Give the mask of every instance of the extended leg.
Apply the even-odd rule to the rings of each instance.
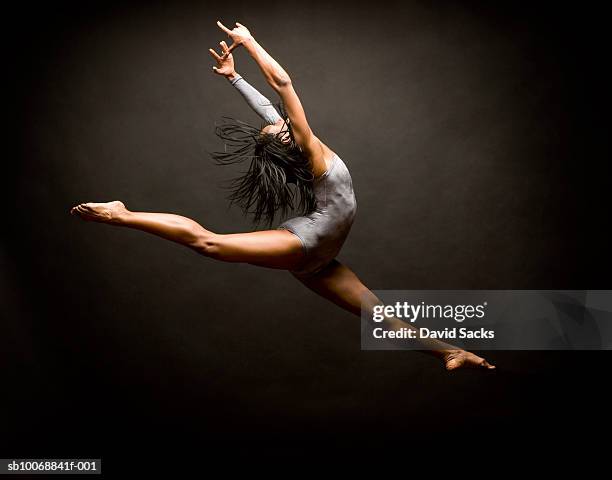
[[[242,262],[270,268],[291,269],[297,266],[303,257],[303,248],[299,238],[285,230],[272,230],[232,234],[218,234],[206,229],[194,220],[178,215],[166,213],[140,212],[129,211],[121,201],[103,203],[87,203],[78,205],[71,209],[71,213],[79,215],[82,219],[141,230],[183,245],[207,257],[229,262]]]
[[[356,315],[361,317],[362,301],[365,309],[372,311],[373,307],[382,303],[359,279],[350,269],[334,259],[326,268],[314,276],[304,278],[296,277],[306,286],[320,295]],[[451,370],[462,367],[482,367],[490,369],[495,368],[483,359],[470,352],[464,351],[438,340],[421,341],[427,352],[440,358],[444,361],[447,369]],[[410,328],[410,325],[396,318],[391,318],[386,322],[393,330],[405,327]]]

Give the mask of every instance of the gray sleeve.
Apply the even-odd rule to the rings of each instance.
[[[229,82],[240,92],[250,106],[263,120],[269,124],[275,124],[281,117],[275,108],[268,99],[239,75]]]

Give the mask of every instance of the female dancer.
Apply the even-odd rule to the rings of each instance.
[[[207,257],[228,262],[243,262],[264,267],[288,270],[307,287],[343,308],[359,316],[362,308],[370,309],[382,303],[357,277],[350,269],[335,259],[348,234],[356,214],[356,202],[350,174],[343,160],[311,130],[303,108],[288,74],[260,45],[245,26],[239,23],[231,30],[218,21],[217,25],[233,40],[230,48],[224,41],[220,42],[222,54],[209,50],[217,65],[212,68],[215,73],[226,78],[265,122],[260,129],[236,120],[217,126],[216,132],[225,142],[225,151],[212,155],[219,163],[224,164],[251,159],[249,171],[236,181],[231,199],[249,213],[253,213],[257,222],[264,218],[271,224],[276,213],[292,208],[299,211],[299,215],[284,222],[278,228],[244,233],[223,234],[212,232],[193,220],[176,214],[129,211],[121,201],[102,203],[82,203],[72,208],[70,213],[78,215],[83,219],[141,230],[184,245]],[[242,45],[259,66],[266,80],[282,100],[281,116],[270,102],[235,71],[232,50]],[[439,341],[424,342],[430,353],[442,359],[449,370],[465,367],[495,368],[482,358]],[[400,320],[390,317],[386,322],[395,330],[409,325]],[[234,151],[227,152],[227,146],[234,146]]]

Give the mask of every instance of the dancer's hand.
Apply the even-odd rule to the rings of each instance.
[[[221,56],[216,53],[212,48],[208,48],[211,55],[217,62],[217,66],[213,66],[213,71],[216,73],[227,77],[236,74],[235,69],[233,57],[225,41],[221,41],[220,44],[222,52]]]
[[[235,27],[231,30],[226,27],[219,21],[217,21],[217,25],[232,39],[233,43],[229,48],[229,53],[238,46],[247,42],[253,38],[251,34],[247,28],[243,25],[237,22]]]

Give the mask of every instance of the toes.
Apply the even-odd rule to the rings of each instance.
[[[495,369],[496,367],[487,362],[484,358],[480,364],[483,367],[487,369]]]
[[[446,364],[446,369],[450,371],[455,369],[459,367],[460,365],[460,363],[455,359],[450,359]]]
[[[77,208],[83,204],[78,204],[71,207],[70,212],[72,213],[76,212]]]
[[[450,371],[461,368],[485,368],[491,370],[496,368],[496,367],[487,362],[484,358],[482,358],[470,353],[463,353],[465,354],[449,359],[445,365],[446,369]]]

